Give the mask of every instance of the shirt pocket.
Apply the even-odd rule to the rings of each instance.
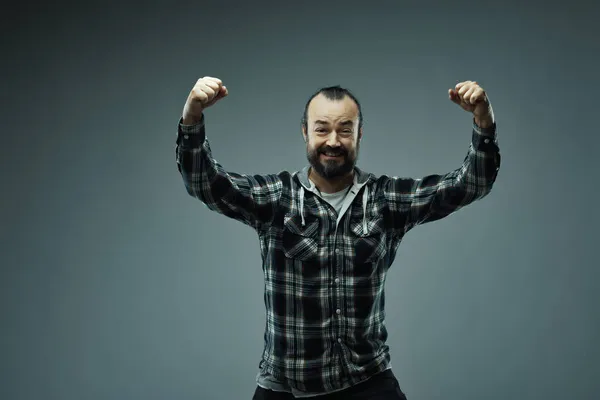
[[[354,220],[350,223],[350,229],[353,235],[354,253],[354,259],[355,265],[376,263],[386,254],[387,244],[387,237],[385,227],[385,222],[382,216],[375,219],[367,220],[366,231],[362,218]]]
[[[307,217],[303,226],[301,216],[293,214],[285,214],[282,235],[282,246],[285,256],[288,258],[301,261],[317,261],[319,252],[319,220]]]

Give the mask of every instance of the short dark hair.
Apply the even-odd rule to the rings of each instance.
[[[336,84],[336,86],[325,87],[320,89],[313,94],[306,103],[304,110],[303,116],[301,121],[303,129],[307,130],[307,118],[308,108],[311,102],[314,98],[320,94],[323,94],[327,99],[332,100],[342,100],[347,96],[354,101],[357,106],[359,115],[359,129],[362,128],[363,122],[363,118],[361,106],[358,100],[351,91],[340,86]]]

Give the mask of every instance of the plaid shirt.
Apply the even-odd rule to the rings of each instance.
[[[260,369],[292,388],[301,392],[322,393],[338,390],[357,383],[388,368],[390,364],[384,306],[384,286],[387,271],[395,259],[397,248],[405,234],[415,226],[440,219],[487,195],[495,182],[500,165],[500,155],[496,137],[496,126],[483,130],[473,123],[472,138],[466,157],[459,168],[444,175],[431,175],[418,179],[374,175],[355,168],[355,179],[340,213],[321,198],[308,176],[309,167],[295,173],[285,172],[267,175],[245,175],[225,170],[213,156],[206,136],[204,116],[198,125],[184,126],[180,118],[176,146],[176,162],[188,193],[199,200],[212,210],[251,226],[259,235],[265,284],[266,327]]]

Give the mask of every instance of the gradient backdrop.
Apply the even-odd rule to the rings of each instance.
[[[223,79],[231,95],[206,113],[207,131],[216,158],[232,172],[265,173],[301,169],[306,162],[299,121],[306,98],[320,86],[339,84],[351,88],[363,103],[366,129],[358,166],[372,172],[416,177],[447,172],[461,165],[470,141],[471,117],[447,99],[447,89],[460,80],[476,80],[488,91],[497,116],[502,163],[497,183],[489,197],[443,220],[413,230],[404,239],[387,281],[387,318],[394,371],[409,400],[598,399],[600,388],[600,267],[594,246],[598,246],[598,133],[599,7],[576,1],[538,5],[479,0],[468,2],[177,2],[161,6],[96,3],[64,6],[31,4],[3,9],[2,113],[0,241],[0,398],[4,400],[197,399],[251,399],[262,348],[264,317],[259,243],[253,230],[210,211],[187,194],[176,168],[174,148],[177,122],[190,89],[197,79],[208,74]]]

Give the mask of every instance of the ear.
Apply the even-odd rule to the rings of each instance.
[[[306,127],[304,126],[302,126],[302,135],[305,142],[307,142],[307,138]]]
[[[360,128],[358,136],[358,141],[361,141],[363,136],[363,130],[364,129]]]

